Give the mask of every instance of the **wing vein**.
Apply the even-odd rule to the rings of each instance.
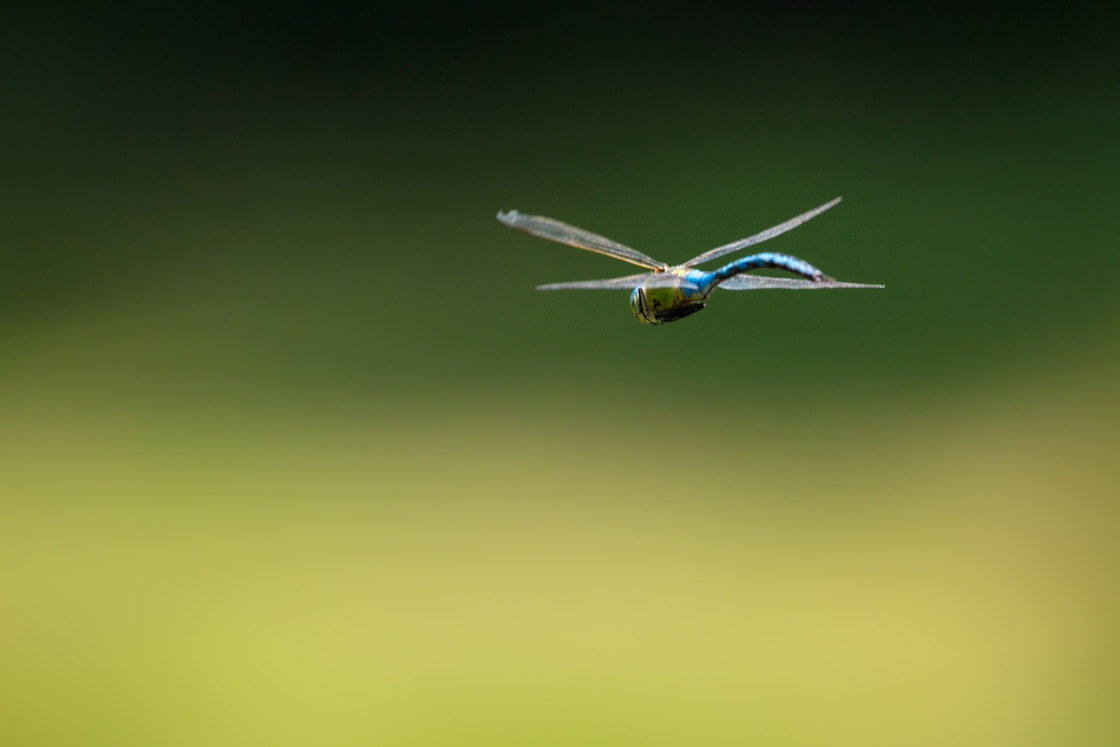
[[[596,289],[620,289],[631,290],[641,284],[649,277],[650,273],[641,273],[633,275],[610,279],[566,282],[548,284],[537,286],[536,290]]]
[[[514,210],[507,212],[498,212],[498,219],[507,225],[539,237],[598,253],[650,269],[664,269],[667,265],[641,252],[601,236],[547,217],[522,214]]]
[[[762,242],[786,232],[798,226],[825,211],[833,207],[841,201],[843,197],[838,197],[833,200],[752,236],[732,242],[705,252],[684,263],[686,267],[694,266]]]
[[[728,290],[783,289],[816,289],[839,288],[884,288],[881,284],[865,284],[831,280],[816,281],[805,279],[785,278],[742,274],[730,278],[720,283],[718,287]]]

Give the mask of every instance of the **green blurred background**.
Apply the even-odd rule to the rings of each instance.
[[[1115,11],[1102,5],[1027,16],[1020,6],[975,6],[969,14],[799,6],[469,6],[432,2],[389,6],[203,5],[8,8],[0,12],[4,217],[0,241],[0,742],[7,744],[635,744],[1088,745],[1120,741],[1120,466],[1120,301],[1117,296],[1120,101]],[[611,236],[672,264],[839,196],[843,204],[766,247],[799,255],[843,280],[886,283],[883,292],[719,293],[705,313],[660,329],[637,324],[622,292],[538,294],[534,284],[628,274],[628,265],[513,232],[493,219],[499,208],[545,214]]]

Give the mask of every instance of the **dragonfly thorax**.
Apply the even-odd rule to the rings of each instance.
[[[636,317],[643,323],[658,325],[677,320],[703,309],[706,296],[697,285],[679,274],[655,273],[645,282],[633,290],[630,300],[631,308]]]

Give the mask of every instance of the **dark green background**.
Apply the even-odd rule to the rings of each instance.
[[[17,609],[1,650],[13,675],[0,726],[18,741],[269,743],[841,743],[1061,744],[1118,733],[1107,705],[1117,660],[1116,466],[1120,116],[1116,13],[1104,5],[1030,12],[1020,5],[975,6],[967,12],[804,6],[464,6],[438,2],[390,6],[194,5],[12,8],[0,17],[4,219],[0,231],[0,366],[8,595]],[[704,313],[659,329],[637,323],[622,292],[535,293],[536,284],[628,274],[629,265],[513,232],[493,219],[499,208],[543,214],[601,233],[673,264],[840,196],[842,205],[765,247],[802,257],[841,279],[886,284],[885,291],[718,293]]]
[[[469,8],[436,5],[421,8],[206,8],[61,11],[7,26],[7,150],[4,326],[9,335],[31,335],[44,318],[116,314],[132,344],[102,346],[74,360],[93,374],[149,380],[156,357],[169,368],[223,366],[211,383],[272,382],[297,396],[311,388],[450,385],[450,379],[514,383],[545,369],[749,391],[752,384],[810,386],[852,378],[897,384],[1029,367],[1111,334],[1118,313],[1111,289],[1116,271],[1117,68],[1105,16],[1088,12],[1026,17],[1011,7],[962,17],[896,10],[887,15],[830,8],[748,9],[719,13],[691,9]],[[665,330],[634,328],[621,294],[535,295],[535,283],[626,274],[626,265],[520,237],[492,220],[498,208],[538,212],[591,228],[672,263],[777,222],[839,194],[847,201],[832,213],[770,246],[806,257],[839,277],[888,284],[886,293],[722,295],[704,316]]]

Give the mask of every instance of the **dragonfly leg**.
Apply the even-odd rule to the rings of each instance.
[[[791,255],[769,252],[763,252],[738,259],[714,271],[711,275],[711,281],[713,286],[718,284],[734,276],[759,268],[765,267],[783,269],[802,276],[814,281],[829,281],[833,279],[811,264]]]

